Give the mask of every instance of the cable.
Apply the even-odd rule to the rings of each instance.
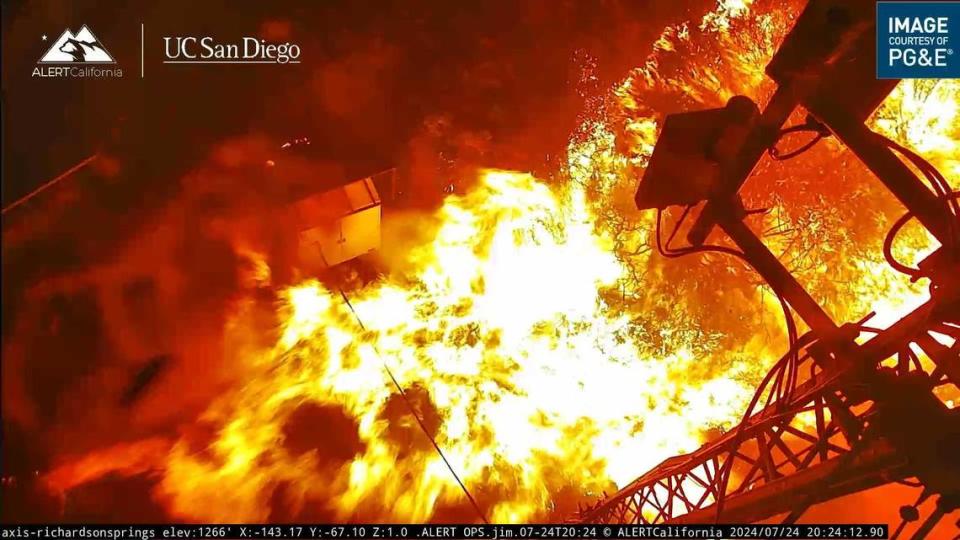
[[[831,133],[827,127],[808,114],[805,123],[789,127],[781,130],[778,135],[777,140],[768,149],[768,153],[773,160],[783,161],[793,158],[805,152],[814,146],[821,140],[831,135]],[[815,133],[815,137],[798,148],[789,152],[782,153],[776,145],[785,135],[798,132],[810,132]]]
[[[894,242],[898,233],[915,215],[910,211],[908,211],[894,222],[884,239],[883,248],[883,254],[886,261],[897,271],[910,276],[914,282],[921,277],[922,273],[920,269],[907,266],[897,260],[893,254],[892,250]],[[944,198],[954,201],[960,200],[960,191],[952,191]]]
[[[953,190],[945,178],[934,166],[921,156],[911,150],[888,138],[878,134],[882,141],[887,145],[909,159],[914,165],[924,173],[933,185],[935,191],[942,197],[946,196]],[[951,202],[951,206],[954,214],[960,218],[960,203],[955,202]]]
[[[86,158],[54,178],[46,182],[40,186],[9,205],[1,209],[0,214],[5,214],[9,211],[27,202],[33,198],[71,175],[75,172],[83,168],[95,160],[99,157],[99,153],[96,153]]]
[[[948,253],[957,254],[960,250],[960,199],[960,194],[953,190],[946,178],[928,161],[918,154],[898,143],[880,134],[875,136],[884,144],[904,157],[920,171],[930,184],[936,196],[944,205],[946,212],[955,218],[948,224],[947,235],[944,245]],[[923,275],[919,269],[909,267],[896,260],[891,250],[897,234],[902,228],[914,215],[910,210],[893,223],[884,240],[883,253],[886,260],[896,271],[909,275],[914,282]]]
[[[930,163],[921,156],[911,150],[884,136],[876,134],[877,138],[884,144],[902,155],[926,177],[938,199],[943,202],[945,211],[954,218],[948,225],[944,245],[948,253],[956,254],[960,249],[960,203],[955,192],[942,174]],[[884,247],[884,255],[890,265],[899,271],[918,278],[920,274],[919,270],[911,269],[897,262],[892,255],[892,246],[895,234],[913,215],[909,212],[895,223],[885,240]]]
[[[686,217],[693,205],[688,205],[675,226],[665,246],[661,242],[661,231],[662,209],[657,210],[656,236],[658,252],[662,255],[669,258],[678,258],[682,256],[695,253],[714,252],[723,253],[737,257],[752,267],[749,262],[744,253],[725,246],[713,245],[692,246],[675,249],[671,248],[670,244],[677,233],[683,221]]]
[[[466,496],[474,509],[484,524],[489,524],[481,508],[455,470],[436,440],[429,432],[425,424],[418,414],[381,353],[375,344],[372,344],[374,351],[380,359],[384,368],[396,389],[423,432],[428,438]],[[337,288],[343,300],[353,314],[358,324],[364,332],[366,328],[343,289],[339,285]]]
[[[755,392],[736,430],[733,440],[734,447],[718,474],[720,485],[716,491],[716,520],[720,520],[726,491],[732,471],[733,455],[756,405],[771,379],[775,377],[775,389],[768,396],[767,405],[769,406],[773,395],[777,394],[777,403],[782,403],[790,398],[798,377],[799,361],[799,350],[817,339],[811,332],[797,338],[796,324],[786,299],[779,292],[774,291],[783,309],[788,333],[788,351],[767,373]],[[665,244],[662,240],[662,209],[657,209],[656,234],[656,241],[658,252],[667,258],[676,258],[694,253],[707,252],[720,252],[737,257],[752,267],[745,253],[724,246],[708,245],[673,249],[670,245],[693,206],[688,204],[683,211]]]
[[[694,253],[709,252],[717,252],[735,256],[752,268],[752,265],[744,253],[725,246],[711,245],[705,245],[697,247],[692,246],[684,248],[674,249],[670,247],[672,242],[693,206],[687,205],[674,227],[665,245],[662,242],[662,209],[657,209],[656,240],[658,252],[667,258],[677,258]],[[797,340],[797,329],[789,305],[779,292],[774,291],[783,310],[788,332],[788,353],[794,349],[794,345]],[[793,380],[795,383],[796,365],[792,370],[794,376]],[[796,355],[793,360],[796,361]]]
[[[912,212],[908,212],[895,221],[886,235],[883,244],[882,250],[884,257],[888,264],[898,272],[911,276],[911,281],[916,281],[921,275],[920,269],[907,266],[899,262],[892,253],[892,249],[896,236],[899,231],[913,216]]]
[[[776,293],[784,311],[790,345],[787,352],[767,373],[754,394],[737,428],[732,441],[733,447],[728,458],[717,473],[720,484],[716,490],[716,520],[720,522],[725,496],[733,468],[733,456],[742,438],[748,422],[760,398],[770,383],[774,381],[767,398],[768,407],[775,395],[778,403],[790,398],[798,377],[800,349],[817,339],[814,335],[809,333],[800,338],[796,338],[796,326],[789,306],[783,297]],[[960,193],[954,192],[942,174],[931,164],[915,153],[890,140],[878,135],[889,146],[900,153],[922,172],[932,186],[935,193],[955,219],[949,224],[945,246],[952,250],[960,248],[956,240],[960,237]],[[683,211],[665,245],[662,240],[662,209],[657,210],[656,243],[659,254],[669,258],[676,258],[697,252],[720,252],[735,256],[750,264],[744,253],[724,246],[704,246],[673,249],[671,243],[691,210],[692,205],[687,205]],[[794,132],[815,132],[816,137],[797,149],[786,153],[781,153],[774,143],[767,151],[773,159],[784,160],[792,158],[808,150],[830,133],[825,126],[808,115],[806,123],[785,129],[780,132],[777,141]],[[892,248],[896,233],[914,216],[909,212],[895,222],[884,241],[883,251],[886,259],[897,270],[917,278],[921,272],[900,263],[893,257]],[[784,522],[791,523],[810,505],[806,502],[789,514]],[[857,453],[858,442],[852,442],[849,453],[840,460],[844,462]]]
[[[692,246],[684,248],[674,249],[670,247],[672,242],[693,206],[687,205],[674,227],[665,245],[662,242],[662,209],[657,209],[656,240],[658,252],[662,255],[669,258],[677,258],[694,253],[709,252],[722,253],[737,257],[752,268],[752,265],[743,252],[728,247],[715,245],[705,245],[697,247]],[[774,291],[783,309],[791,345],[796,341],[797,333],[795,322],[788,304],[784,298],[778,292]]]
[[[716,491],[716,521],[720,522],[727,487],[732,473],[734,456],[743,438],[746,427],[761,396],[775,373],[782,374],[784,367],[790,363],[793,356],[802,348],[817,340],[813,334],[808,333],[796,341],[787,352],[767,373],[755,392],[737,427],[731,444],[733,448],[729,451],[729,456],[718,473],[717,479],[721,482]]]

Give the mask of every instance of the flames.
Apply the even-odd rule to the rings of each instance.
[[[254,292],[269,287],[269,269],[258,250],[245,246],[241,253],[254,269],[226,324],[227,349],[244,373],[244,382],[224,392],[197,418],[183,422],[176,437],[152,438],[99,450],[65,462],[44,477],[56,489],[66,490],[108,473],[154,475],[154,496],[175,520],[229,522],[298,519],[395,521],[480,520],[451,469],[477,502],[482,518],[498,523],[562,518],[584,502],[616,489],[669,456],[690,451],[736,422],[765,368],[785,349],[785,338],[777,301],[752,273],[737,262],[712,255],[667,263],[650,253],[652,218],[632,208],[631,194],[654,143],[663,113],[715,105],[738,93],[763,100],[773,88],[761,73],[800,4],[751,6],[749,2],[724,1],[704,19],[666,28],[645,62],[614,87],[571,139],[566,168],[551,182],[517,172],[486,170],[466,194],[449,196],[435,216],[418,221],[426,236],[372,281],[311,279],[275,293],[274,324],[265,329],[256,315],[263,301]],[[828,140],[790,164],[764,163],[744,193],[749,204],[771,210],[751,223],[840,321],[854,319],[875,308],[888,323],[925,297],[924,289],[887,270],[878,245],[899,207],[837,143]],[[904,81],[874,116],[872,127],[916,148],[951,178],[960,173],[957,81]],[[898,243],[898,255],[911,262],[932,247],[921,230],[907,231]],[[254,331],[275,336],[266,348],[245,338]]]
[[[629,318],[613,312],[604,294],[613,294],[624,270],[605,235],[597,230],[584,190],[575,184],[552,188],[525,174],[486,170],[471,193],[446,199],[433,240],[410,253],[410,273],[391,276],[346,294],[312,280],[282,292],[280,336],[274,348],[260,352],[259,368],[244,385],[214,404],[200,420],[216,432],[199,447],[186,437],[174,443],[162,465],[163,477],[156,490],[177,519],[243,521],[276,518],[277,506],[293,515],[312,505],[332,520],[426,521],[438,517],[476,519],[455,479],[412,415],[412,408],[492,522],[513,522],[545,517],[560,504],[556,494],[584,490],[595,495],[673,453],[695,449],[703,427],[730,422],[751,389],[726,375],[694,384],[681,375],[700,359],[682,350],[670,356],[648,356],[630,334]],[[404,388],[408,407],[390,377]]]

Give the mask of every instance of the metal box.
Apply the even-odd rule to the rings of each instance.
[[[299,224],[299,243],[298,252],[301,263],[307,270],[319,270],[342,263],[379,248],[380,238],[381,200],[371,176],[341,186],[306,197],[291,205]]]

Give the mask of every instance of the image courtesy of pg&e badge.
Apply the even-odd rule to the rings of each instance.
[[[954,49],[960,42],[960,1],[930,1],[922,2],[899,1],[879,1],[877,5],[877,79],[906,78],[960,78],[960,57]]]

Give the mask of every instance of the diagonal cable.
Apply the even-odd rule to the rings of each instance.
[[[396,389],[423,432],[428,438],[466,496],[474,509],[484,524],[489,524],[482,510],[456,471],[435,439],[430,433],[420,416],[416,411],[413,405],[384,358],[375,344],[371,344]],[[366,328],[343,289],[338,286],[337,288],[342,298],[352,313],[362,330],[366,332]]]

